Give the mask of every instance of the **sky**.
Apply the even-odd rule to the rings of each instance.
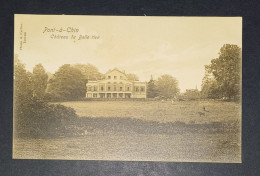
[[[116,68],[123,70],[127,73],[133,73],[137,75],[141,81],[149,81],[152,75],[155,79],[164,74],[170,74],[178,80],[181,93],[188,89],[194,89],[196,86],[200,91],[203,76],[205,72],[204,65],[208,65],[212,59],[217,58],[220,48],[225,44],[235,44],[242,48],[242,17],[154,17],[144,16],[140,17],[130,16],[90,16],[56,15],[15,15],[14,52],[25,65],[27,70],[31,72],[35,65],[41,63],[48,72],[55,73],[62,64],[91,64],[97,67],[101,73],[105,73],[110,69]]]

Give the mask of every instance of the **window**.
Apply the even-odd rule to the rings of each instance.
[[[113,98],[117,98],[117,93],[113,93]]]
[[[108,79],[111,79],[111,76],[108,76]]]
[[[93,95],[94,98],[97,98],[97,94],[95,92]]]
[[[105,90],[104,89],[103,85],[102,87],[101,85],[101,91]]]
[[[116,91],[116,86],[114,86],[114,91]]]
[[[122,91],[122,87],[120,87],[120,91]]]
[[[139,92],[139,87],[135,87],[135,91],[138,92]]]
[[[90,86],[88,86],[88,91],[91,91],[92,89],[92,87]]]
[[[108,87],[108,91],[112,90],[111,89],[109,85]]]
[[[114,76],[114,79],[117,79],[117,76]]]
[[[141,87],[141,90],[139,91],[144,92],[144,87]]]
[[[94,91],[97,91],[97,86],[94,86]]]
[[[127,87],[127,91],[130,91],[130,87]]]

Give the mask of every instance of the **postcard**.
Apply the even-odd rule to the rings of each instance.
[[[179,17],[139,16],[95,16],[73,15],[40,15],[16,14],[14,28],[14,68],[13,123],[13,159],[89,160],[134,161],[189,162],[241,163],[242,95],[242,17]]]

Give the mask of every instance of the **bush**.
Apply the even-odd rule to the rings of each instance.
[[[77,116],[74,109],[57,104],[49,104],[43,101],[37,99],[33,99],[25,102],[16,106],[14,110],[15,112],[15,135],[18,137],[51,137],[58,136],[66,131],[66,126],[75,124],[77,120]]]

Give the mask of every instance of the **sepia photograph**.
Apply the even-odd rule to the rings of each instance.
[[[13,144],[12,155],[13,159],[83,160],[136,161],[183,162],[238,163],[242,162],[242,53],[242,17],[211,17],[107,16],[65,15],[42,15],[16,14],[14,18],[14,79],[13,110]]]

